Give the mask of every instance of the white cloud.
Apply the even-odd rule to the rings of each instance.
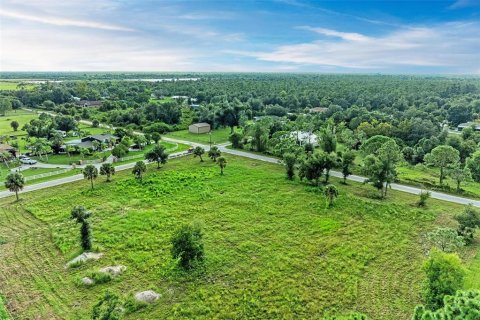
[[[456,0],[456,1],[448,7],[451,9],[458,9],[468,7],[476,6],[480,5],[480,1],[478,0]]]
[[[455,72],[470,72],[480,67],[480,23],[449,23],[432,27],[401,28],[391,33],[380,36],[367,36],[356,33],[347,33],[329,29],[308,27],[304,28],[324,35],[337,37],[341,39],[321,40],[311,42],[280,46],[269,52],[250,52],[234,51],[235,54],[254,57],[263,61],[278,62],[347,68],[370,70],[409,67],[442,67],[449,68]]]
[[[41,23],[59,26],[64,26],[86,28],[101,29],[105,30],[122,31],[133,31],[133,29],[128,28],[117,25],[94,21],[82,20],[73,19],[47,15],[37,14],[37,15],[26,13],[0,8],[0,16],[15,19]]]

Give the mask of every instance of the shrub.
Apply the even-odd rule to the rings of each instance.
[[[426,205],[427,200],[431,197],[431,193],[428,191],[421,191],[421,193],[419,195],[419,201],[417,202],[417,206],[420,207],[425,207]]]
[[[119,297],[115,294],[107,290],[104,295],[94,307],[93,307],[91,320],[119,320],[123,318],[123,312],[122,303]]]
[[[431,244],[435,246],[439,249],[444,252],[452,252],[461,247],[465,245],[463,237],[458,235],[456,231],[450,228],[437,228],[437,229],[427,234],[427,237]]]
[[[464,212],[456,216],[455,218],[459,223],[458,233],[463,237],[467,245],[473,243],[474,234],[476,230],[480,225],[480,215],[479,211],[474,209],[474,208],[471,204],[465,208]]]
[[[182,268],[186,270],[190,269],[203,262],[204,258],[203,234],[199,225],[182,225],[174,234],[171,240],[172,246],[171,252],[174,259],[179,259],[179,263]]]
[[[434,250],[431,254],[430,258],[426,261],[423,267],[426,274],[426,279],[424,297],[427,307],[431,309],[437,309],[443,307],[444,296],[449,295],[454,295],[456,291],[463,287],[464,271],[460,259],[457,254],[445,253]]]
[[[431,320],[438,319],[461,320],[473,320],[480,319],[480,291],[474,290],[470,290],[468,291],[457,291],[455,295],[449,295],[444,297],[443,303],[444,307],[436,310],[428,310],[422,305],[416,307],[412,320]]]

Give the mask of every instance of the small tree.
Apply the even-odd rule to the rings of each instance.
[[[459,192],[461,191],[460,186],[460,184],[464,181],[469,181],[472,179],[472,175],[470,170],[466,165],[463,169],[458,165],[457,165],[450,171],[450,175],[455,181],[457,186],[455,191]]]
[[[154,144],[158,144],[158,143],[161,139],[161,137],[160,133],[156,132],[153,132],[151,136],[153,140],[156,143]]]
[[[90,180],[91,184],[91,188],[93,191],[93,180],[97,178],[98,174],[98,169],[93,165],[87,165],[83,170],[83,172],[84,178]]]
[[[115,167],[110,163],[103,163],[101,167],[100,168],[100,175],[105,175],[106,177],[106,181],[108,182],[110,181],[110,177],[115,174]]]
[[[467,246],[473,242],[475,232],[478,227],[480,227],[480,212],[474,208],[471,204],[465,208],[464,212],[463,212],[455,217],[459,224],[458,231],[459,235],[463,237]]]
[[[221,156],[221,152],[217,146],[212,146],[208,152],[208,156],[215,162],[216,162],[217,158]]]
[[[419,201],[417,202],[417,206],[420,207],[425,207],[428,199],[431,197],[431,192],[427,191],[421,191],[419,195]]]
[[[349,150],[348,150],[343,153],[341,158],[340,159],[340,163],[342,171],[343,179],[343,183],[346,184],[346,180],[348,176],[352,174],[351,166],[353,165],[355,159],[355,155],[353,151]]]
[[[145,159],[149,161],[153,161],[157,162],[157,169],[161,168],[160,167],[160,164],[164,164],[166,163],[168,159],[168,155],[165,151],[165,147],[161,145],[157,144],[153,147],[153,149],[149,151],[145,154]]]
[[[121,144],[118,144],[113,148],[111,152],[113,156],[114,156],[117,158],[121,158],[127,155],[128,151],[128,149],[125,145]]]
[[[142,180],[143,176],[143,175],[146,171],[146,166],[144,162],[142,161],[137,161],[135,165],[132,171],[132,172],[135,176],[137,179]]]
[[[14,121],[11,122],[10,125],[12,127],[13,131],[17,131],[19,126],[19,123],[18,122],[14,120]]]
[[[17,202],[19,199],[18,192],[22,190],[25,184],[25,180],[22,174],[18,172],[16,172],[8,174],[5,180],[5,187],[11,192],[15,192]]]
[[[221,175],[225,174],[224,173],[224,168],[225,168],[227,164],[227,159],[222,156],[217,159],[217,162],[221,170]]]
[[[86,251],[91,250],[92,246],[91,237],[91,230],[90,225],[87,219],[91,216],[91,212],[87,211],[84,206],[75,206],[71,212],[71,219],[75,219],[77,223],[81,223],[80,233],[81,237],[81,244],[82,248]]]
[[[432,250],[430,257],[425,263],[423,268],[426,274],[426,279],[424,297],[428,308],[433,309],[437,309],[443,307],[443,300],[445,295],[454,295],[456,291],[463,287],[464,271],[460,259],[457,254],[440,252],[441,251]]]
[[[205,152],[204,148],[203,148],[199,146],[198,146],[194,148],[193,153],[194,157],[198,157],[200,158],[200,162],[203,162],[203,160],[202,156]]]
[[[243,144],[242,141],[243,137],[242,134],[238,133],[239,132],[234,132],[229,136],[229,140],[232,144],[232,147],[237,149],[241,149],[243,148]]]
[[[324,190],[324,193],[327,199],[327,202],[326,207],[329,208],[333,206],[335,198],[338,197],[338,191],[336,187],[334,185],[330,184],[326,186]]]
[[[94,119],[92,122],[92,127],[97,128],[98,128],[100,123],[99,122],[97,119]]]
[[[188,270],[203,262],[204,258],[203,234],[199,225],[191,225],[187,224],[179,228],[174,234],[171,240],[172,246],[171,252],[173,259],[179,259],[179,263],[182,268]]]
[[[99,301],[92,309],[92,320],[119,320],[123,318],[123,307],[119,297],[115,294],[109,291],[106,291],[103,297]]]
[[[291,153],[285,153],[283,157],[283,160],[286,171],[287,178],[290,180],[293,180],[295,175],[295,167],[297,160],[295,154]]]
[[[458,235],[454,229],[448,228],[438,228],[433,231],[428,233],[427,234],[427,238],[431,244],[439,249],[444,252],[453,252],[465,245],[463,237]]]

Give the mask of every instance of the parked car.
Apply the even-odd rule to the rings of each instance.
[[[25,158],[29,159],[30,158],[25,155],[21,155],[18,157],[21,161],[21,159],[25,159]]]
[[[20,162],[24,164],[33,165],[31,164],[35,164],[38,162],[35,160],[31,159],[27,157],[22,157],[24,158],[20,158]]]

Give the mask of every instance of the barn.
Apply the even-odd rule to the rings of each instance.
[[[189,126],[189,132],[196,134],[199,134],[206,133],[210,132],[210,124],[206,123],[196,123]]]

